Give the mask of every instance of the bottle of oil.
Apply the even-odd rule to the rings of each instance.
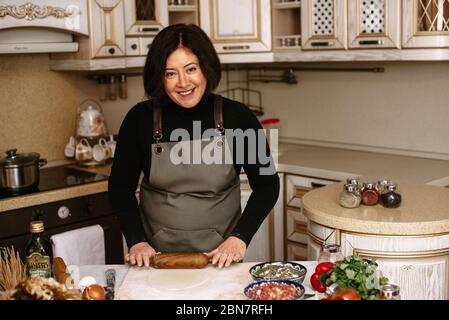
[[[29,277],[35,276],[48,278],[52,276],[52,248],[50,243],[48,239],[43,235],[44,229],[44,222],[41,220],[30,221],[30,226],[31,238],[28,243],[25,250],[27,270]]]

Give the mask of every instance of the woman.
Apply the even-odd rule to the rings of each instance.
[[[257,119],[244,104],[212,94],[221,79],[220,62],[213,46],[206,34],[198,26],[179,24],[164,28],[155,38],[149,51],[144,70],[144,89],[152,99],[139,103],[128,112],[121,126],[109,183],[109,193],[112,205],[117,214],[129,248],[126,259],[129,263],[148,266],[151,258],[157,252],[205,252],[213,264],[217,264],[220,268],[243,259],[247,246],[266,216],[274,206],[279,194],[279,178],[275,170],[268,170],[269,174],[261,172],[272,164],[272,160],[263,163],[253,156],[261,149],[265,154],[266,140],[247,133],[263,129]],[[240,206],[240,186],[239,173],[243,167],[253,191],[242,214]],[[143,177],[140,189],[140,204],[136,201],[135,194],[140,175],[143,170]],[[260,139],[264,148],[255,147]],[[246,134],[251,138],[241,139]]]

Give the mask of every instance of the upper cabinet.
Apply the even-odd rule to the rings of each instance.
[[[449,47],[449,1],[445,0],[405,0],[403,4],[402,46],[405,48],[428,48]]]
[[[346,49],[346,0],[303,0],[302,3],[301,17],[302,35],[302,49],[326,49],[330,50],[341,49]]]
[[[200,0],[200,24],[203,30],[208,34],[215,46],[218,53],[253,52],[264,52],[271,51],[271,13],[270,0]]]
[[[199,19],[198,0],[168,0],[168,4],[169,24],[171,25],[179,23],[194,24],[199,25]]]
[[[399,39],[400,31],[400,0],[348,0],[348,44],[349,48],[400,48],[400,43]]]

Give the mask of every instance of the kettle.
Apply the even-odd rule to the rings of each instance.
[[[83,102],[79,107],[77,127],[77,135],[83,137],[98,137],[103,135],[107,135],[107,131],[104,117],[100,106],[95,101],[88,99]]]

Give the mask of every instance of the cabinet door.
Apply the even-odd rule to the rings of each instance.
[[[88,35],[88,19],[87,0],[58,0],[32,1],[2,0],[0,3],[0,29],[6,29],[18,27],[42,27],[60,29],[85,35]]]
[[[91,6],[91,57],[112,57],[125,55],[125,38],[124,34],[123,5],[123,0],[96,0],[88,2],[92,5]]]
[[[400,0],[348,0],[348,34],[349,48],[399,48],[399,32],[400,18],[399,14],[400,4]]]
[[[302,3],[301,17],[302,41],[302,49],[308,49],[321,50],[328,49],[326,50],[345,49],[346,47],[346,0],[304,0]]]
[[[402,19],[403,23],[402,38],[402,46],[405,48],[416,48],[449,47],[449,4],[447,0],[410,0],[406,1],[403,1],[403,15]]]
[[[263,52],[271,50],[271,21],[270,0],[200,0],[200,24],[212,40],[218,53],[241,52]]]
[[[128,36],[153,36],[159,32],[162,29],[168,25],[168,11],[167,0],[126,0],[124,3],[125,35]]]

